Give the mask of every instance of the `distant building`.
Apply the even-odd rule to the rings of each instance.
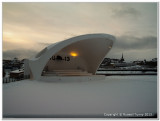
[[[153,58],[152,61],[153,62],[157,62],[157,58]]]
[[[111,63],[117,63],[121,60],[118,59],[111,59]]]
[[[125,62],[125,60],[123,56],[123,54],[122,52],[122,57],[119,59],[115,59],[105,58],[102,63],[100,67],[103,68],[103,67],[108,68],[114,68],[119,67],[117,68],[122,67],[128,67],[137,65],[134,63],[129,62],[131,63],[129,63]]]
[[[101,64],[100,67],[107,66],[113,66],[114,63],[119,63],[120,60],[119,59],[115,59],[105,58]]]
[[[9,69],[13,70],[20,69],[22,67],[22,63],[19,59],[18,61],[18,58],[14,58],[13,60],[3,60],[3,68],[5,69]]]
[[[122,58],[121,56],[120,62],[124,62],[125,61],[123,57],[123,52],[122,54]]]
[[[138,61],[140,60],[136,61],[133,61],[133,63],[135,63],[137,65],[144,65],[145,62],[146,64],[146,60],[142,61]]]

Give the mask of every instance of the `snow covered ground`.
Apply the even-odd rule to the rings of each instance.
[[[85,81],[77,81],[79,80],[72,81],[54,80],[53,82],[37,81],[26,80],[4,84],[3,85],[3,116],[6,117],[98,117],[105,118],[109,117],[114,114],[118,117],[121,117],[123,114],[123,117],[133,117],[137,114],[144,114],[141,117],[149,115],[152,116],[157,113],[157,76],[106,76],[105,80]]]

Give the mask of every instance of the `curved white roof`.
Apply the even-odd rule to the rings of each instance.
[[[79,52],[80,51],[84,57],[84,61],[85,59],[88,64],[89,71],[95,73],[99,65],[102,61],[105,56],[112,46],[113,42],[115,39],[115,37],[111,35],[107,34],[85,34],[87,35],[82,35],[71,38],[60,42],[55,43],[49,46],[44,49],[33,58],[29,60],[30,69],[31,71],[31,75],[36,79],[40,78],[42,72],[49,59],[55,54],[62,50],[62,49],[72,45],[77,47]],[[89,65],[93,60],[93,56],[89,57],[91,55],[93,51],[95,54],[94,58],[95,57],[97,58],[93,64],[95,64],[96,67],[90,67],[93,65]],[[91,52],[86,56],[85,53],[87,53],[86,51]],[[93,68],[93,71],[91,71],[91,68]],[[88,59],[90,59],[91,62],[87,62],[90,60]],[[73,46],[72,48],[74,48]],[[83,50],[87,50],[85,51]]]

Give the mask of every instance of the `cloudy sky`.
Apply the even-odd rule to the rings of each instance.
[[[3,3],[2,6],[3,37],[3,59],[12,59],[16,57],[20,58],[18,59],[29,58],[33,56],[42,49],[50,44],[75,36],[84,34],[95,33],[105,33],[109,34],[114,35],[117,39],[112,49],[107,56],[113,58],[121,58],[122,52],[126,61],[139,60],[145,59],[150,60],[153,58],[157,57],[157,3],[57,3],[51,2],[53,3]]]

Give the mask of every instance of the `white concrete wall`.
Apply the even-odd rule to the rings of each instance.
[[[63,58],[68,57],[70,57],[70,61],[60,60],[61,61],[55,60],[49,60],[45,67],[48,71],[55,70],[68,70],[66,69],[72,70],[79,69],[84,70],[93,74],[95,74],[97,68],[105,56],[109,51],[110,50],[109,46],[112,46],[112,41],[104,39],[105,38],[98,38],[94,39],[89,39],[80,41],[69,45],[58,52],[54,55],[52,56],[56,56],[59,55]],[[79,55],[75,57],[70,56],[70,54],[73,50],[75,52]]]
[[[113,42],[115,39],[115,37],[111,35],[105,34],[90,34],[86,35],[83,35],[71,38],[64,41],[59,42],[46,47],[45,51],[38,56],[34,57],[35,58],[30,59],[29,64],[31,72],[33,75],[33,79],[39,80],[41,76],[42,72],[45,68],[46,64],[48,64],[50,70],[57,69],[69,69],[76,68],[78,67],[83,68],[89,72],[90,73],[94,74],[97,72],[96,71],[106,55],[108,53],[112,46]],[[54,55],[62,53],[68,54],[72,51],[74,51],[78,52],[79,57],[78,55],[79,60],[73,59],[75,60],[67,64],[62,62],[61,63],[53,62],[48,62],[50,58]]]
[[[30,75],[29,60],[27,59],[25,59],[24,62],[24,76],[26,76]]]
[[[71,58],[70,59],[69,61],[61,60],[57,61],[59,60],[49,60],[44,69],[48,69],[48,71],[59,70],[76,70],[78,69],[83,70],[87,70],[87,68],[85,60],[81,57],[80,56],[74,57],[70,56],[68,53],[64,53],[60,52],[59,53],[54,55],[55,56],[59,55],[64,58],[67,57]]]

